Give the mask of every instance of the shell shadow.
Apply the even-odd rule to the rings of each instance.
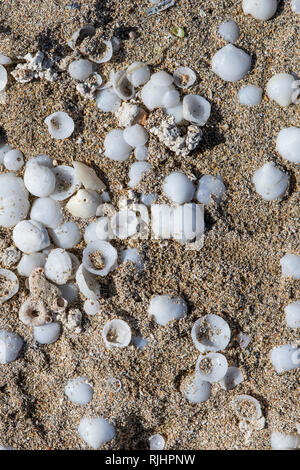
[[[146,429],[142,423],[141,417],[135,413],[131,413],[128,417],[125,425],[120,423],[116,422],[116,426],[119,430],[116,440],[116,447],[122,450],[149,450],[149,443],[148,439],[150,434],[149,435],[149,430]]]

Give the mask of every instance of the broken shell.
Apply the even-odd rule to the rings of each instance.
[[[83,251],[83,263],[82,263],[86,270],[93,274],[102,276],[106,276],[111,270],[115,268],[117,261],[117,250],[109,243],[105,241],[101,240],[95,240],[87,245],[87,246]],[[98,262],[101,268],[95,268]],[[94,260],[91,258],[94,257]]]
[[[29,277],[32,271],[36,268],[40,267],[44,267],[47,258],[46,254],[42,253],[34,253],[30,254],[24,254],[21,259],[17,267],[18,273],[22,276]]]
[[[69,249],[74,247],[80,242],[81,238],[81,233],[79,230],[78,225],[74,222],[70,221],[64,223],[52,231],[50,228],[49,233],[51,238],[56,246],[60,248]]]
[[[210,398],[211,390],[211,383],[206,381],[201,380],[195,373],[193,375],[186,377],[182,382],[180,386],[180,390],[187,400],[192,403],[200,403],[205,401]]]
[[[41,299],[34,300],[29,298],[22,304],[19,310],[19,318],[21,322],[27,325],[34,326],[38,326],[50,323],[52,322],[52,317],[45,304]]]
[[[68,280],[72,277],[73,266],[71,256],[66,250],[59,248],[50,251],[45,264],[45,274],[46,278],[58,285],[66,284]]]
[[[196,74],[191,68],[187,67],[179,67],[174,71],[173,76],[175,85],[180,88],[188,88],[194,84],[196,80]]]
[[[126,101],[131,99],[133,98],[135,94],[135,90],[133,86],[128,79],[126,75],[126,71],[122,71],[114,72],[112,70],[111,77],[111,81],[115,92],[121,99]]]
[[[55,112],[48,116],[44,121],[48,128],[50,135],[54,138],[58,140],[62,140],[66,138],[70,137],[74,130],[74,122],[72,118],[65,112],[59,111],[60,112]]]
[[[199,357],[196,364],[196,375],[202,380],[207,381],[213,383],[218,382],[223,379],[226,374],[228,369],[228,365],[227,360],[225,356],[219,353],[210,353],[203,355],[202,353]]]
[[[91,37],[95,35],[96,30],[94,26],[90,25],[84,25],[84,26],[80,28],[72,35],[71,39],[67,41],[67,43],[71,49],[75,50],[75,49],[82,40],[87,37]]]
[[[63,217],[61,208],[58,202],[49,197],[37,198],[33,203],[30,214],[30,218],[41,223],[46,227],[54,229],[58,227],[62,221]]]
[[[101,201],[101,199],[98,193],[92,190],[81,189],[67,202],[66,208],[73,216],[81,218],[89,218],[95,216],[97,208]]]
[[[75,171],[72,167],[64,165],[60,165],[52,170],[56,178],[56,183],[55,188],[51,195],[54,200],[61,201],[65,200],[71,196],[80,188],[81,184],[79,180],[77,179]]]
[[[8,79],[7,76],[7,72],[4,66],[0,64],[0,91],[3,91],[5,88],[7,84]]]
[[[248,421],[254,421],[259,419],[262,417],[262,413],[260,403],[254,397],[247,395],[238,395],[232,400],[231,405],[233,409],[237,416],[241,419],[245,419]]]
[[[24,182],[25,186],[30,193],[37,197],[46,197],[52,194],[55,189],[56,181],[55,176],[51,169],[47,167],[34,162],[33,162],[26,166],[24,174]]]
[[[105,185],[99,178],[96,174],[96,172],[90,167],[80,162],[74,161],[73,162],[73,166],[75,170],[75,175],[76,177],[84,187],[85,189],[92,190],[100,191],[104,190],[106,186]]]
[[[137,87],[143,85],[150,80],[150,70],[148,66],[149,65],[144,64],[141,62],[133,62],[128,68],[126,72],[127,78],[134,87]]]
[[[19,282],[17,277],[12,271],[2,268],[0,268],[0,284],[1,288],[0,295],[0,304],[10,299],[11,298],[18,292],[19,288]]]
[[[125,347],[129,345],[131,341],[131,329],[129,325],[125,321],[118,319],[114,319],[106,323],[102,331],[102,336],[105,343],[107,347],[111,348],[112,347]]]
[[[97,281],[95,276],[85,269],[82,263],[78,269],[76,273],[76,282],[80,291],[86,298],[91,299],[96,299],[100,298],[100,286]]]
[[[24,343],[23,339],[17,334],[4,330],[0,330],[0,364],[6,364],[12,362],[17,358]]]
[[[193,342],[197,349],[202,353],[210,351],[216,352],[222,350],[226,348],[230,340],[231,334],[230,329],[226,321],[218,315],[208,314],[201,318],[195,322],[192,328],[191,334]]]
[[[13,240],[18,249],[23,252],[28,254],[40,251],[48,247],[50,244],[48,233],[45,227],[39,222],[32,220],[25,220],[18,223],[15,227],[13,231]]]
[[[198,183],[198,187],[196,193],[196,197],[199,202],[203,204],[210,204],[214,198],[219,203],[226,189],[222,179],[220,175],[216,177],[211,175],[205,175],[200,178]]]
[[[40,326],[37,326],[33,328],[33,332],[35,340],[39,343],[42,344],[51,344],[55,342],[59,337],[61,332],[61,324],[58,322],[54,322]]]
[[[221,386],[222,389],[226,390],[230,390],[234,388],[238,385],[243,382],[244,378],[242,372],[236,367],[229,367],[225,375],[221,381],[219,382]]]
[[[198,95],[186,95],[183,100],[183,118],[192,123],[197,125],[204,126],[209,118],[211,113],[211,106],[209,102],[204,98]]]
[[[85,38],[79,48],[80,52],[84,55],[88,57],[91,61],[98,64],[105,63],[110,61],[113,55],[113,44],[111,40],[104,40],[100,38],[95,36],[96,37]]]

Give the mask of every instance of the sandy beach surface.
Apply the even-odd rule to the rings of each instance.
[[[10,1],[0,1],[0,53],[13,58],[12,70],[23,55],[41,50],[56,63],[71,53],[66,41],[82,24],[93,24],[107,39],[115,35],[121,39],[121,48],[109,63],[98,66],[105,81],[111,69],[124,69],[134,61],[146,61],[153,71],[164,70],[172,72],[180,65],[193,67],[198,78],[190,93],[201,94],[212,103],[212,112],[199,148],[187,157],[177,156],[153,139],[149,160],[152,170],[141,184],[141,191],[158,191],[158,202],[168,202],[161,189],[163,180],[172,170],[182,171],[196,181],[204,174],[221,174],[226,186],[226,196],[220,206],[210,205],[205,208],[206,232],[204,246],[200,251],[188,251],[176,241],[138,240],[112,242],[117,248],[129,246],[138,248],[146,262],[141,274],[131,264],[121,265],[101,281],[103,289],[100,312],[92,318],[83,313],[83,329],[81,333],[65,331],[55,344],[41,346],[33,338],[32,330],[18,320],[18,309],[29,293],[22,277],[18,295],[0,306],[0,328],[19,333],[26,342],[19,359],[9,364],[0,366],[0,445],[21,449],[85,449],[89,447],[80,437],[77,430],[81,417],[101,415],[116,426],[116,438],[104,445],[103,449],[148,449],[148,437],[159,432],[166,438],[166,449],[269,449],[271,431],[294,432],[296,423],[300,423],[299,400],[299,369],[278,375],[270,362],[270,349],[283,344],[299,342],[299,330],[287,328],[283,307],[300,298],[300,281],[282,277],[279,259],[287,253],[300,253],[300,200],[298,167],[281,158],[275,147],[276,136],[283,127],[300,126],[299,103],[283,109],[264,95],[261,105],[253,107],[239,105],[237,95],[239,88],[249,83],[264,87],[274,73],[291,72],[299,73],[299,48],[300,16],[292,13],[289,1],[281,2],[275,17],[265,23],[243,14],[240,1],[176,0],[175,6],[160,15],[146,16],[146,10],[151,4],[145,0],[88,0]],[[70,165],[73,158],[91,165],[105,182],[114,204],[126,193],[129,166],[135,158],[120,163],[109,160],[101,153],[106,133],[118,126],[115,115],[101,112],[93,101],[84,99],[76,90],[76,84],[66,72],[59,72],[57,81],[41,79],[22,84],[9,75],[5,104],[0,104],[0,131],[7,143],[23,152],[26,160],[38,154],[47,154],[61,164]],[[199,354],[192,342],[190,333],[193,322],[208,312],[222,316],[231,328],[232,340],[224,353],[230,365],[240,367],[245,381],[233,390],[225,391],[217,384],[213,385],[210,400],[199,404],[190,404],[180,392],[181,381],[193,371]],[[225,43],[217,33],[219,23],[231,17],[240,25],[241,34],[236,44],[253,56],[252,69],[242,81],[227,84],[211,71],[211,58]],[[269,160],[290,175],[290,188],[282,201],[266,202],[255,192],[252,180],[253,172]],[[172,294],[183,296],[188,306],[188,316],[163,327],[150,320],[147,311],[151,295]],[[142,351],[133,345],[123,348],[106,349],[101,334],[104,325],[110,318],[122,318],[129,323],[134,333],[148,339],[148,345]],[[260,402],[267,425],[249,435],[239,429],[239,421],[231,407],[232,398],[241,394],[251,395]],[[71,137],[62,141],[52,140],[43,121],[47,115],[60,110],[66,111],[75,121],[75,130]],[[94,399],[86,406],[75,405],[63,394],[67,380],[82,375],[88,377],[94,389]],[[251,335],[252,341],[245,350],[237,342],[239,332]],[[107,384],[110,377],[120,379],[122,389],[116,393]],[[0,229],[3,246],[11,244],[11,230]],[[186,35],[181,40],[170,33],[174,26],[184,27]],[[84,242],[71,252],[81,257]],[[84,298],[80,297],[76,306],[83,311]],[[88,222],[79,221],[82,232]]]

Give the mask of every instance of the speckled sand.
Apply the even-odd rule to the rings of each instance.
[[[265,87],[267,80],[276,72],[299,72],[299,48],[300,16],[292,13],[288,1],[282,2],[274,19],[263,23],[243,15],[239,1],[177,0],[176,6],[159,16],[145,17],[148,1],[116,0],[77,0],[79,9],[66,9],[71,0],[6,1],[0,3],[0,53],[15,57],[42,49],[53,58],[67,55],[66,39],[81,25],[89,22],[102,29],[105,38],[117,33],[123,39],[121,49],[112,62],[101,67],[102,76],[107,77],[112,67],[124,68],[136,59],[154,64],[153,70],[164,69],[171,72],[180,65],[193,67],[197,74],[197,81],[191,92],[201,94],[212,102],[212,116],[204,130],[204,139],[198,151],[183,160],[154,144],[149,161],[154,169],[143,184],[161,191],[161,181],[174,168],[197,178],[204,174],[221,174],[227,187],[227,198],[218,210],[210,206],[206,212],[207,232],[203,249],[199,252],[187,251],[177,243],[133,242],[146,258],[146,270],[141,278],[130,265],[119,267],[103,281],[106,293],[99,315],[84,319],[83,332],[76,335],[66,331],[56,343],[49,346],[38,346],[30,329],[18,320],[18,308],[28,294],[23,282],[19,294],[0,307],[0,328],[18,332],[27,343],[21,356],[13,363],[0,366],[0,444],[19,449],[84,449],[88,446],[80,439],[77,430],[80,419],[87,415],[102,415],[116,425],[117,437],[102,448],[109,449],[143,449],[148,447],[148,437],[156,432],[164,435],[167,449],[269,449],[271,431],[293,431],[299,421],[299,370],[277,375],[269,360],[269,350],[284,343],[299,341],[299,332],[290,330],[285,324],[283,307],[290,302],[300,299],[300,282],[281,278],[279,259],[288,252],[300,253],[299,233],[300,223],[299,171],[296,166],[282,160],[275,150],[275,138],[282,126],[300,126],[299,104],[283,109],[265,97],[259,106],[252,108],[239,105],[237,97],[238,90],[247,83]],[[92,165],[106,182],[115,204],[128,182],[128,168],[132,160],[122,163],[111,162],[99,153],[106,133],[117,125],[113,116],[99,112],[95,104],[80,97],[66,73],[62,73],[56,83],[39,80],[20,85],[10,78],[5,105],[0,105],[0,125],[7,142],[24,153],[26,160],[39,153],[47,154],[61,163],[71,163],[71,157]],[[181,378],[193,371],[198,355],[189,335],[193,322],[205,313],[219,314],[229,323],[233,338],[225,353],[229,363],[242,369],[246,381],[228,393],[214,384],[210,401],[193,406],[183,398],[179,390]],[[238,22],[242,33],[237,44],[253,56],[253,68],[243,81],[233,84],[225,83],[211,72],[210,63],[213,54],[226,43],[217,34],[218,25],[230,16]],[[291,176],[289,194],[280,202],[265,203],[254,191],[251,179],[254,171],[268,161],[273,161]],[[150,322],[147,315],[147,307],[152,294],[176,293],[184,297],[190,307],[188,316],[164,328]],[[238,394],[249,394],[260,400],[267,427],[253,433],[247,443],[231,410],[230,401]],[[141,352],[132,345],[124,349],[106,350],[100,332],[106,321],[115,317],[126,319],[135,331],[150,340],[148,346]],[[57,110],[66,110],[75,120],[76,132],[62,143],[51,139],[43,122],[46,116]],[[73,404],[63,394],[67,380],[80,375],[87,375],[94,387],[94,400],[85,407]],[[253,340],[247,350],[242,350],[234,338],[239,331],[252,335]],[[123,388],[116,395],[107,389],[106,380],[111,376],[120,379]],[[170,27],[183,26],[186,32],[185,39],[176,39],[169,34]],[[0,235],[10,241],[10,231],[1,229]],[[128,39],[128,31],[135,31],[135,39]]]

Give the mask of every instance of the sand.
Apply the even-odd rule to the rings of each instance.
[[[238,104],[237,92],[245,84],[249,83],[265,87],[267,80],[276,72],[299,72],[299,35],[300,17],[292,13],[288,2],[281,2],[274,20],[262,23],[243,15],[239,2],[233,1],[204,1],[176,0],[176,6],[158,16],[146,17],[147,1],[84,0],[76,2],[78,8],[67,8],[71,1],[26,1],[0,2],[0,53],[15,57],[42,50],[55,60],[70,53],[65,41],[81,24],[90,23],[101,29],[105,38],[117,33],[122,40],[120,50],[111,63],[99,67],[105,79],[113,66],[120,69],[137,60],[147,61],[155,71],[161,69],[172,72],[179,66],[190,66],[197,72],[197,81],[191,92],[201,94],[212,102],[212,115],[204,131],[204,139],[198,150],[188,157],[176,156],[155,142],[149,160],[154,170],[144,184],[159,190],[159,201],[165,200],[161,192],[161,181],[175,168],[197,179],[204,174],[221,174],[227,187],[226,198],[219,207],[208,206],[205,215],[207,229],[203,248],[199,251],[188,251],[176,242],[133,241],[129,244],[139,248],[145,259],[145,270],[141,276],[131,265],[120,266],[102,281],[105,295],[101,301],[100,313],[93,317],[84,316],[83,330],[79,335],[66,330],[57,342],[48,346],[40,346],[33,339],[32,331],[18,320],[18,309],[28,294],[22,278],[19,294],[0,307],[0,328],[18,332],[25,340],[26,345],[20,357],[13,363],[0,366],[0,444],[19,449],[84,449],[89,447],[79,438],[77,430],[81,417],[101,415],[116,425],[117,435],[104,449],[146,449],[150,434],[164,434],[167,449],[269,449],[271,431],[292,432],[300,421],[299,404],[299,370],[278,375],[270,363],[269,355],[272,348],[286,343],[299,341],[299,331],[288,329],[284,317],[284,306],[300,297],[299,281],[281,278],[279,259],[288,252],[300,253],[299,234],[300,225],[299,170],[276,153],[275,138],[281,127],[300,125],[299,104],[283,109],[265,97],[259,106],[252,108]],[[23,85],[10,78],[5,105],[1,105],[0,124],[2,133],[8,143],[23,152],[26,159],[43,152],[62,164],[68,164],[75,158],[93,166],[106,183],[115,205],[127,187],[130,161],[123,163],[109,161],[100,153],[106,133],[118,125],[113,115],[100,113],[93,102],[81,97],[66,73],[61,73],[57,81],[36,80]],[[215,384],[209,401],[195,405],[188,403],[178,390],[182,379],[193,372],[198,355],[189,335],[193,322],[206,313],[220,314],[231,326],[232,339],[225,353],[230,365],[238,366],[244,374],[245,381],[232,391],[225,391]],[[218,25],[230,16],[238,22],[242,33],[237,44],[253,56],[253,68],[244,80],[233,84],[225,83],[212,73],[210,63],[212,56],[225,43],[217,34]],[[251,179],[254,171],[268,161],[272,161],[289,173],[291,182],[288,194],[281,202],[265,202],[255,193]],[[165,327],[160,327],[148,319],[147,309],[151,295],[168,293],[182,296],[188,304],[188,316]],[[101,337],[102,326],[110,319],[119,317],[128,321],[134,332],[150,340],[142,351],[131,345],[123,349],[106,350]],[[265,429],[254,431],[248,439],[239,429],[239,421],[231,409],[231,401],[237,394],[249,394],[259,400],[266,423]],[[75,120],[76,129],[71,138],[61,142],[51,139],[43,122],[46,116],[57,110],[66,110]],[[64,390],[67,380],[80,375],[88,376],[94,388],[94,398],[89,405],[82,407],[67,400]],[[239,331],[251,335],[253,341],[243,350],[235,339]],[[187,31],[184,39],[173,38],[168,31],[177,24]],[[110,376],[119,379],[123,386],[116,394],[106,385]],[[12,231],[1,229],[0,235],[9,242]],[[115,247],[126,246],[126,242],[117,242]],[[82,311],[84,298],[77,305]]]

